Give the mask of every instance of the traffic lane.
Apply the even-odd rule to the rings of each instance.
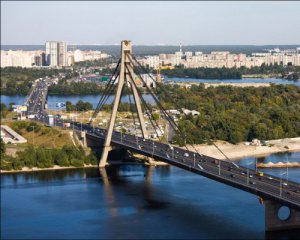
[[[148,150],[148,154],[149,154],[151,150],[151,146],[147,145],[149,144],[144,145],[144,141],[145,142],[149,140],[143,141],[142,139],[135,136],[125,135],[124,133],[124,140],[127,141],[128,139],[128,143],[132,148],[136,147],[136,141],[137,143],[140,139],[141,146],[145,149],[143,150]],[[167,152],[168,148],[165,144],[161,144],[157,142],[152,142],[152,144],[157,148],[156,155],[161,156],[159,157],[165,158],[166,150]],[[214,172],[218,171],[216,167],[216,166],[210,164],[205,164],[205,166],[210,172]],[[228,169],[226,169],[226,164],[223,162],[221,163],[225,165],[224,168],[220,170],[228,172],[226,177],[228,178],[228,179],[232,177],[232,173],[230,168],[229,172]],[[241,181],[245,181],[245,177],[244,175],[240,175],[240,171],[236,171],[237,176],[235,180]],[[275,193],[278,189],[274,186],[269,184],[267,190]],[[192,167],[191,160],[190,158],[184,159],[180,155],[179,160],[183,161],[187,161],[190,163],[188,164],[183,164]],[[248,179],[249,183],[251,181],[258,180],[259,183],[258,184],[254,183],[256,189],[258,185],[260,188],[261,186],[259,186],[265,184],[263,183],[265,182],[259,182],[262,180],[253,178],[255,179],[251,180]],[[113,137],[118,136],[119,138],[123,135],[114,131]],[[283,196],[291,198],[290,194],[289,194],[284,191],[282,193]],[[185,152],[184,150],[177,148],[177,152],[181,154]],[[107,132],[103,129],[96,128],[98,129],[100,133],[104,133]],[[208,162],[209,163],[209,160],[213,158],[205,158]],[[292,198],[294,198],[294,195],[292,195]],[[269,189],[271,188],[275,188],[276,189]],[[86,128],[86,126],[83,127]],[[254,170],[253,173],[255,173]],[[119,141],[121,140],[120,138]],[[265,190],[267,189],[262,189]],[[284,196],[287,195],[289,196]]]
[[[202,164],[206,171],[210,171],[209,172],[219,176],[224,176],[225,172],[225,177],[229,179],[233,178],[241,183],[246,186],[253,185],[252,189],[253,188],[259,190],[266,190],[275,194],[278,195],[280,194],[280,187],[269,183],[260,181],[260,179],[255,177],[250,177],[247,175],[243,175],[238,172],[234,173],[225,167],[227,166],[219,168],[219,166],[206,164],[206,163]],[[183,164],[187,166],[196,167],[198,160],[194,159],[185,158],[179,155],[178,159],[182,162],[177,161],[175,162],[180,163],[184,162]],[[299,201],[300,200],[297,196],[287,189],[281,189],[282,194],[289,199],[293,198],[294,199]],[[155,150],[153,155],[157,155],[157,151],[160,157],[166,157],[171,160],[169,155],[166,154],[164,149],[160,149]],[[132,141],[134,139],[125,138],[122,143],[128,143],[129,146],[133,147],[137,147],[136,142]],[[143,145],[142,149],[138,146],[139,150],[144,150],[147,154],[151,153],[151,147],[148,145]],[[119,136],[115,136],[114,140],[119,140],[120,142]]]
[[[258,176],[256,171],[251,169],[246,168],[239,166],[239,168],[235,167],[232,167],[232,163],[227,161],[223,161],[218,159],[216,159],[202,155],[195,154],[194,152],[186,151],[179,148],[174,147],[174,155],[177,156],[177,154],[182,155],[183,155],[188,152],[189,156],[190,157],[186,157],[186,159],[190,159],[194,157],[194,153],[197,160],[205,160],[209,162],[213,165],[216,165],[215,161],[220,161],[222,168],[223,166],[227,167],[236,174],[238,174],[245,175],[243,174],[246,170],[251,178],[253,178],[257,180],[262,180],[268,182],[273,182],[274,184],[279,183],[280,179],[277,179],[270,175],[266,174],[263,175],[265,176]],[[160,144],[162,143],[152,141],[147,139],[144,141],[140,138],[138,138],[134,136],[123,134],[123,139],[128,138],[133,140],[137,138],[137,142],[142,146],[144,146],[144,143],[148,143],[152,142],[153,143],[155,148],[158,146],[162,146],[163,149],[171,154],[173,154],[169,147],[165,144]],[[295,188],[299,188],[299,184],[291,182],[291,184],[295,184]],[[121,135],[118,132],[117,135]]]
[[[257,183],[252,184],[250,183],[254,180],[248,180],[249,184],[247,184],[246,179],[243,175],[238,175],[234,177],[232,173],[225,168],[220,171],[215,167],[214,166],[203,164],[206,166],[203,166],[206,172],[212,174],[212,175],[225,178],[225,179],[240,183],[246,187],[250,187],[254,190],[260,190],[264,191],[265,190],[264,186],[261,185],[263,184],[255,184]],[[194,166],[191,162],[186,160],[183,164],[184,159],[180,159],[182,160],[182,162],[176,161],[177,164],[183,165],[194,168]],[[157,156],[165,158],[165,152],[161,149],[157,149],[157,151],[153,153],[156,157]],[[128,139],[124,139],[124,140],[123,144],[132,147],[136,147],[136,146],[135,142],[131,141]],[[271,186],[271,190],[269,187],[267,190],[272,193],[276,195],[278,194],[278,189],[274,188],[272,189],[273,186]],[[144,149],[140,149],[138,150],[144,151],[149,154],[151,150],[151,148],[150,147],[146,145]]]
[[[163,144],[149,140],[144,140],[141,138],[134,136],[130,135],[122,134],[118,132],[114,131],[113,136],[117,136],[121,137],[123,135],[123,139],[128,139],[132,141],[132,143],[135,141],[139,143],[141,147],[149,147],[145,144],[152,142],[152,146],[153,144],[156,149],[158,147],[163,149],[163,151],[168,151],[169,147],[164,144]],[[250,169],[248,170],[250,175],[254,177],[250,177],[250,178],[256,181],[265,181],[267,184],[271,180],[266,178],[268,177],[261,178],[263,177],[258,177],[256,172]],[[239,175],[243,175],[242,172],[247,169],[245,168],[232,168],[228,171],[232,171],[235,174]],[[224,171],[226,167],[229,167],[230,163],[226,162],[227,161],[222,161],[221,164],[223,170]],[[178,154],[183,154],[188,151],[183,150],[180,148],[176,148],[175,152]],[[200,160],[211,160],[216,160],[214,159],[209,157],[205,157],[201,155]],[[101,132],[105,133],[104,129],[95,128],[97,129]],[[192,160],[187,157],[185,160],[183,157],[183,161],[187,160],[191,161]],[[195,157],[198,161],[199,156],[197,155]],[[290,187],[285,188],[290,191],[292,191],[293,190],[288,188]],[[175,158],[177,158],[176,154],[175,153]],[[214,166],[213,163],[210,165]],[[277,180],[273,178],[272,180]],[[224,168],[222,165],[225,165]]]
[[[249,184],[254,185],[252,188],[258,190],[271,192],[277,196],[278,194],[279,188],[267,182],[260,182],[260,179],[255,177],[249,178],[249,175],[247,181],[247,176],[240,174],[240,171],[237,171],[235,176],[231,170],[232,169],[228,170],[225,165],[224,168],[221,167],[221,175],[219,176],[224,176],[224,172],[226,173],[225,177],[228,179],[234,178],[245,186],[249,186]],[[151,154],[151,149],[153,153],[153,148],[151,145],[145,144],[145,141],[142,141],[138,144],[135,136],[124,135],[121,140],[121,136],[124,134],[119,133],[115,133],[112,140],[117,141],[117,143],[127,145],[133,148],[137,148],[141,151],[143,151],[148,154]],[[289,199],[293,199],[299,201],[298,197],[294,194],[293,194],[288,190],[282,188],[282,197]],[[209,164],[204,164],[207,170],[215,175],[219,175],[217,173],[219,168],[214,165]],[[188,158],[186,159],[180,156],[178,160],[180,160],[188,164],[182,163],[184,166],[194,167],[194,163],[192,163],[192,160]],[[165,149],[158,148],[154,154],[155,155],[166,159],[166,154]],[[176,161],[176,163],[181,163],[178,161]],[[139,145],[142,147],[143,148],[139,148]]]

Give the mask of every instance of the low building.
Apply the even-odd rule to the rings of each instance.
[[[200,115],[200,112],[199,112],[195,110],[191,110],[183,108],[182,109],[183,113],[187,115],[192,114],[193,116],[197,116]]]

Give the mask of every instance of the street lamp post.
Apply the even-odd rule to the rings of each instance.
[[[249,163],[248,161],[246,165],[247,165],[247,186],[249,183],[249,165],[253,163],[251,162]]]
[[[287,172],[282,172],[284,173],[280,173],[280,197],[282,197],[282,175],[287,174]]]
[[[154,154],[154,141],[152,141],[152,158]]]
[[[288,182],[288,161],[289,163],[288,159],[288,155],[286,159],[286,163],[287,169],[286,167],[287,178],[286,178]]]
[[[282,177],[280,177],[280,198],[282,195]]]

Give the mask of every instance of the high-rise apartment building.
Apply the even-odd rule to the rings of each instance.
[[[67,66],[67,46],[66,42],[51,41],[47,41],[46,44],[46,59],[47,65],[52,66]]]
[[[59,51],[58,52],[59,66],[65,66],[69,65],[67,63],[67,43],[65,42],[58,42],[58,47]]]

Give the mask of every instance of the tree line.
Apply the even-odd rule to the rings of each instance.
[[[61,81],[57,84],[53,85],[51,85],[48,90],[48,95],[84,95],[88,94],[93,95],[99,95],[103,94],[105,89],[106,85],[100,85],[94,82],[73,82]],[[123,93],[121,94],[126,95],[127,95],[132,93],[131,89],[127,86],[124,86]],[[116,89],[114,89],[111,94],[115,94]],[[140,90],[144,91],[144,88]]]
[[[93,107],[91,103],[82,101],[83,100],[79,100],[74,106],[70,101],[66,101],[66,111],[88,111],[93,109]]]
[[[191,78],[200,79],[241,79],[242,77],[242,73],[236,68],[224,68],[226,67],[220,68],[183,68],[183,66],[179,66],[174,69],[165,69],[161,70],[162,74],[167,76],[168,77]]]
[[[289,80],[295,80],[299,79],[300,73],[300,66],[284,66],[281,64],[274,63],[276,64],[266,65],[265,63],[258,67],[259,66],[248,68],[243,66],[239,68],[224,68],[226,67],[218,68],[203,68],[205,67],[197,68],[185,68],[182,66],[178,66],[174,69],[165,69],[161,71],[162,74],[171,77],[176,77],[187,78],[185,77],[200,79],[242,79],[242,75],[249,74],[275,74],[279,75],[283,78],[287,78]]]
[[[24,167],[28,167],[30,170],[34,167],[43,168],[50,168],[55,165],[67,167],[69,166],[80,167],[90,164],[95,165],[99,162],[98,161],[95,154],[92,151],[89,155],[85,155],[84,149],[80,146],[79,148],[72,146],[65,145],[62,149],[47,149],[43,147],[35,147],[31,145],[27,146],[24,151],[19,151],[15,158],[7,155],[3,152],[2,147],[2,138],[1,141],[1,170],[20,170]]]
[[[57,75],[60,73],[65,73],[66,77],[70,77],[74,74],[71,70],[63,69],[41,69],[31,68],[11,67],[1,68],[1,94],[6,95],[27,95],[30,91],[34,80],[44,77],[49,76]]]
[[[179,126],[182,131],[186,133],[187,142],[194,143],[199,143],[210,142],[216,140],[224,140],[233,143],[237,143],[243,141],[250,141],[255,138],[265,140],[296,137],[300,136],[300,88],[294,85],[275,85],[273,84],[269,87],[247,87],[243,88],[228,86],[211,87],[205,88],[203,83],[198,86],[192,86],[190,89],[177,86],[164,86],[165,91],[157,89],[157,93],[162,103],[167,109],[176,108],[174,101],[178,107],[196,110],[200,112],[199,116],[194,116],[189,115],[179,120]],[[173,140],[183,145],[184,138],[178,135]],[[172,100],[167,96],[172,96]]]

